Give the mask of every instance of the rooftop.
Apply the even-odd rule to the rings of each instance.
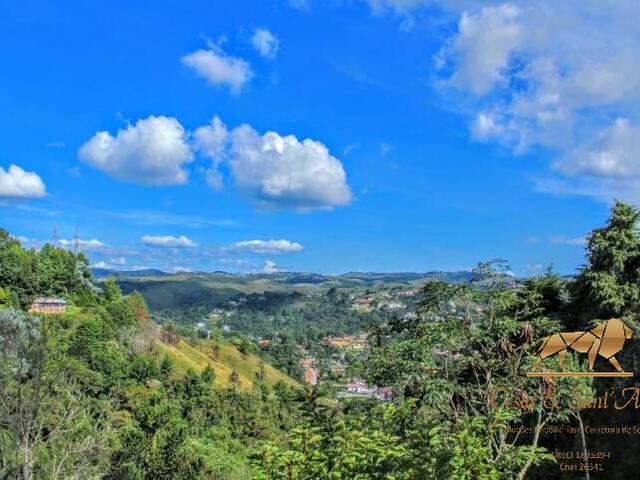
[[[34,298],[33,304],[48,305],[66,305],[67,301],[63,299],[59,298],[50,298],[40,297],[35,299]]]

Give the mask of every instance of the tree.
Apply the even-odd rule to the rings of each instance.
[[[520,289],[506,288],[503,274],[491,272],[488,264],[483,264],[477,271],[481,288],[468,285],[450,285],[440,282],[428,282],[422,290],[421,312],[417,319],[392,323],[387,334],[393,339],[383,347],[373,349],[368,362],[370,384],[391,385],[411,403],[414,417],[438,419],[438,433],[434,438],[426,439],[427,447],[417,442],[414,448],[424,451],[416,457],[434,456],[434,468],[447,471],[446,478],[522,478],[531,466],[552,458],[539,446],[540,432],[549,421],[567,421],[571,414],[568,399],[576,388],[588,391],[584,381],[575,378],[559,379],[556,385],[560,408],[552,411],[541,407],[545,392],[540,383],[525,376],[524,371],[530,367],[537,347],[533,340],[560,329],[560,323],[544,316],[546,297],[538,290],[539,285],[531,283]],[[525,442],[506,432],[508,425],[515,422],[530,424],[535,434]],[[434,442],[447,453],[440,453],[427,446]],[[434,471],[421,471],[420,479],[434,476]],[[442,464],[442,455],[451,459]]]
[[[127,297],[127,302],[132,310],[133,310],[139,322],[143,323],[149,320],[149,313],[147,305],[143,297],[138,291],[134,291],[132,294]]]
[[[637,225],[640,218],[640,211],[632,206],[617,201],[611,210],[611,214],[606,226],[594,229],[587,241],[587,265],[582,269],[572,287],[573,301],[573,311],[580,314],[582,320],[587,321],[596,318],[603,319],[632,315],[640,311],[640,233]]]
[[[5,308],[13,306],[13,296],[12,292],[8,288],[4,288],[0,287],[0,308]]]
[[[62,352],[62,347],[45,323],[37,317],[13,310],[0,310],[0,477],[27,480],[38,478],[90,478],[104,467],[105,457],[102,451],[110,435],[110,430],[104,417],[95,416],[90,401],[82,394],[78,393],[78,386],[73,378],[72,365]]]
[[[102,292],[104,299],[108,302],[112,302],[120,300],[122,297],[122,293],[120,288],[117,283],[114,279],[110,277],[106,280],[104,282],[102,286]]]
[[[585,330],[591,328],[601,320],[620,318],[635,331],[633,337],[625,343],[625,347],[616,357],[624,368],[633,368],[640,363],[640,341],[638,337],[640,309],[640,234],[638,227],[640,212],[637,208],[621,202],[615,202],[611,210],[609,219],[604,227],[594,229],[588,237],[587,244],[587,261],[575,280],[568,285],[572,298],[568,311],[569,325],[570,329]],[[609,478],[627,478],[629,470],[636,467],[628,454],[627,446],[607,436],[593,436],[589,447],[594,450],[602,450],[609,451],[619,459],[614,471],[609,472]],[[588,411],[583,414],[586,423],[598,421],[602,421],[602,415],[606,415],[607,426],[625,426],[635,421],[637,414],[629,409],[617,412],[598,412],[597,416],[592,412]],[[595,385],[596,391],[602,396],[606,391],[640,387],[635,378],[616,378],[599,380]],[[578,417],[579,422],[584,421]]]
[[[11,237],[6,230],[0,229],[0,287],[8,288],[15,293],[19,307],[26,308],[31,302],[41,291],[41,285],[38,264],[38,254],[33,250],[26,250],[21,247],[19,242]]]

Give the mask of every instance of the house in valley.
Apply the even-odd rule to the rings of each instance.
[[[28,311],[30,313],[53,314],[64,314],[66,310],[67,303],[64,299],[58,298],[47,298],[41,297],[35,299],[31,305]]]

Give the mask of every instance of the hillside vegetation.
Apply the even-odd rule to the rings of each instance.
[[[332,288],[369,288],[381,285],[394,286],[411,286],[418,287],[429,281],[445,281],[449,283],[464,283],[474,280],[474,272],[383,273],[352,273],[336,276],[304,273],[284,272],[273,274],[233,274],[221,272],[207,273],[202,272],[170,274],[154,270],[131,272],[99,269],[93,271],[98,274],[98,279],[115,278],[125,294],[139,291],[146,299],[150,308],[155,311],[160,310],[202,306],[215,307],[245,295],[270,293],[276,295],[287,295],[293,298],[324,293]]]
[[[624,321],[634,332],[616,358],[628,372],[640,363],[640,253],[639,210],[617,202],[606,225],[593,230],[587,241],[585,266],[570,280],[551,273],[514,284],[505,283],[503,262],[483,262],[474,270],[474,282],[425,282],[416,293],[414,315],[392,315],[372,302],[369,314],[352,309],[350,294],[331,288],[302,305],[284,309],[270,301],[266,317],[239,311],[235,326],[249,329],[260,318],[255,334],[274,330],[269,348],[284,350],[291,359],[301,346],[296,335],[318,324],[304,341],[317,340],[330,329],[340,330],[351,315],[350,328],[368,328],[368,347],[357,355],[344,355],[344,362],[355,362],[367,385],[391,387],[393,399],[346,395],[331,381],[304,389],[251,354],[254,340],[221,338],[215,327],[206,332],[217,338],[180,337],[177,323],[155,324],[140,293],[124,294],[112,278],[94,285],[86,257],[51,246],[27,251],[7,232],[0,229],[0,479],[214,480],[480,480],[560,478],[554,451],[611,452],[612,461],[603,461],[604,475],[591,478],[628,479],[638,460],[628,453],[629,443],[614,435],[544,435],[545,426],[602,425],[619,428],[637,423],[637,409],[588,408],[593,396],[640,386],[635,378],[529,377],[542,339],[557,332],[589,330],[612,317]],[[71,306],[64,315],[34,315],[26,312],[34,297],[47,295],[65,298]],[[568,353],[563,367],[557,358],[545,358],[543,368],[551,370],[587,371],[587,356]],[[211,319],[231,321],[234,317],[200,308]],[[597,358],[595,368],[602,372],[614,368],[605,358]],[[584,478],[584,471],[561,471],[562,478]],[[243,304],[264,305],[250,295]],[[283,338],[283,326],[290,328],[288,338]]]
[[[221,386],[229,386],[234,372],[237,376],[236,383],[244,389],[250,389],[258,378],[271,387],[281,381],[290,386],[298,386],[297,382],[268,364],[253,354],[243,354],[232,344],[223,340],[216,341],[200,340],[193,342],[188,342],[180,337],[176,342],[163,341],[159,335],[154,342],[159,353],[168,355],[175,367],[185,372],[191,369],[199,373],[207,367],[212,368],[216,375],[217,381]]]

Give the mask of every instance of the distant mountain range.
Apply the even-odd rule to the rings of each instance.
[[[120,278],[152,277],[155,276],[171,276],[172,274],[156,269],[130,270],[132,271],[98,268],[92,268],[93,277],[96,279],[102,279],[111,277]]]
[[[301,296],[312,295],[328,291],[332,287],[344,289],[365,289],[383,287],[418,288],[426,282],[438,280],[449,283],[466,283],[473,282],[480,287],[484,284],[475,273],[468,271],[452,272],[436,271],[420,273],[414,272],[396,272],[388,273],[366,272],[351,272],[340,275],[326,275],[313,273],[288,272],[249,274],[237,274],[219,271],[213,272],[189,272],[169,273],[154,269],[127,271],[104,269],[93,269],[94,277],[99,283],[110,277],[116,279],[124,293],[140,291],[153,311],[202,305],[211,306],[222,306],[231,301],[254,295],[269,296],[273,303],[285,299],[293,301]],[[504,276],[505,284],[514,285],[518,282],[514,277]]]
[[[170,273],[157,269],[131,270],[116,270],[100,268],[92,269],[94,278],[100,280],[111,277],[121,280],[130,279],[149,279],[161,277],[165,280],[216,280],[255,281],[261,279],[276,283],[293,285],[300,284],[319,284],[335,282],[341,286],[370,286],[382,284],[397,283],[404,284],[432,280],[438,280],[450,283],[462,283],[473,281],[476,277],[475,273],[468,271],[451,272],[435,271],[421,273],[415,272],[393,272],[389,273],[367,272],[351,272],[339,275],[325,275],[316,273],[294,272],[282,272],[267,274],[263,273],[249,274],[238,274],[221,271],[209,272],[186,272]]]

